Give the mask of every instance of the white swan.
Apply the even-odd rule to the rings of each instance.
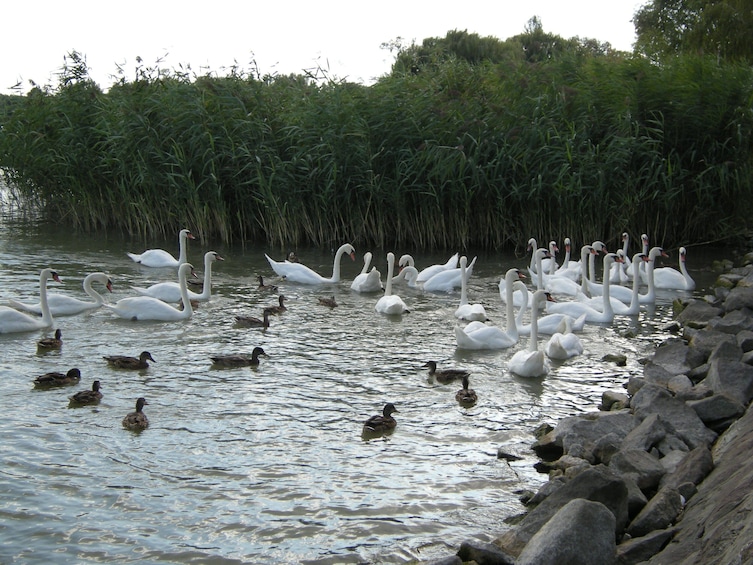
[[[97,272],[86,276],[83,281],[83,288],[87,295],[93,298],[93,302],[83,300],[66,295],[55,293],[48,294],[47,299],[50,312],[53,316],[64,316],[75,315],[88,310],[93,310],[99,308],[104,302],[103,298],[92,286],[93,282],[98,282],[104,285],[108,291],[112,292],[112,283],[109,277],[105,273]],[[39,315],[43,314],[41,303],[29,304],[18,301],[14,299],[9,299],[9,304],[14,308]]]
[[[679,271],[671,267],[655,268],[653,272],[654,282],[655,288],[660,289],[687,290],[691,291],[695,289],[696,284],[687,271],[685,263],[686,261],[686,247],[679,247]]]
[[[383,290],[383,286],[381,280],[381,274],[374,266],[369,272],[369,268],[372,258],[372,253],[367,251],[364,255],[364,265],[362,271],[354,279],[351,284],[351,289],[360,293],[364,293],[379,292]]]
[[[525,286],[519,279],[519,269],[512,268],[506,272],[505,279],[507,296],[505,301],[507,322],[506,331],[494,325],[488,325],[478,321],[472,321],[464,327],[456,326],[455,331],[456,341],[458,349],[479,350],[492,350],[505,349],[511,347],[517,343],[519,338],[514,311],[513,293],[517,290],[528,292]]]
[[[537,273],[542,272],[546,274],[553,274],[558,268],[555,258],[556,253],[559,249],[555,241],[550,241],[547,250],[549,254],[544,256],[542,263],[542,271],[537,270],[537,264],[536,253],[538,250],[536,238],[530,238],[527,245],[527,250],[531,251],[531,259],[529,267],[529,272],[533,272]]]
[[[49,268],[44,268],[40,273],[39,283],[40,289],[41,318],[24,313],[7,306],[0,306],[0,334],[7,333],[16,333],[48,328],[52,326],[54,322],[53,317],[49,308],[47,294],[47,281],[51,278],[57,282],[62,282],[56,272]]]
[[[504,304],[507,304],[508,296],[512,296],[514,306],[520,308],[527,308],[527,306],[532,300],[532,293],[530,290],[526,290],[525,296],[523,293],[517,293],[509,294],[507,291],[507,274],[501,278],[498,285],[500,298]],[[522,273],[519,269],[514,269],[516,270],[519,278],[514,280],[526,278],[526,275]]]
[[[392,283],[396,283],[406,280],[409,288],[420,288],[416,281],[418,274],[418,270],[413,266],[409,265],[404,267],[400,271],[400,273],[392,278]]]
[[[182,229],[179,233],[179,258],[175,259],[171,254],[162,249],[149,249],[140,254],[126,253],[135,262],[148,267],[177,267],[187,262],[187,239],[196,239],[188,229]]]
[[[529,269],[529,274],[531,278],[531,283],[535,285],[539,291],[540,290],[544,289],[544,282],[554,275],[544,272],[545,270],[543,263],[545,258],[551,258],[551,252],[544,248],[538,248],[533,254],[535,269]]]
[[[451,292],[456,288],[461,286],[461,272],[460,268],[453,268],[439,272],[424,282],[422,287],[424,291],[433,292]],[[467,275],[469,278],[472,274],[477,257],[475,256],[466,269]]]
[[[387,279],[384,296],[379,299],[375,305],[375,309],[378,313],[388,315],[397,315],[409,312],[409,310],[401,298],[397,295],[392,295],[392,281],[394,270],[394,262],[395,258],[393,253],[389,252],[387,255],[388,270]]]
[[[566,237],[564,240],[565,250],[565,254],[561,266],[555,271],[555,275],[560,278],[567,278],[577,282],[581,274],[581,263],[578,261],[571,261],[571,254],[572,246],[570,238]]]
[[[460,304],[455,313],[455,317],[463,320],[474,321],[485,321],[488,319],[483,305],[478,303],[470,304],[467,297],[468,274],[467,273],[467,257],[463,255],[460,259],[461,279],[461,293]]]
[[[644,262],[638,265],[638,274],[644,283],[647,283],[647,273],[649,265]],[[642,251],[644,254],[649,255],[649,238],[647,234],[644,233],[641,235]],[[632,279],[635,274],[635,270],[633,264],[626,266],[626,273],[628,277]]]
[[[633,278],[632,290],[619,286],[616,287],[610,286],[610,301],[615,315],[626,315],[631,316],[640,314],[640,300],[641,296],[639,290],[640,278]],[[581,300],[585,303],[597,309],[601,308],[603,304],[603,297],[593,297],[595,298]],[[636,268],[640,268],[640,262],[650,260],[644,253],[636,253],[631,262],[636,265]],[[624,291],[628,291],[630,299],[629,304],[626,304],[623,295]],[[623,251],[619,250],[616,254],[624,260]],[[620,292],[620,298],[615,298],[614,293],[619,290]]]
[[[546,301],[552,299],[545,290],[537,290],[534,294],[533,303],[531,306],[531,324],[532,328],[527,349],[518,351],[512,356],[508,362],[508,370],[513,373],[519,376],[532,378],[544,376],[549,373],[549,365],[544,351],[538,349],[538,332],[537,321],[539,309]]]
[[[332,277],[326,278],[320,275],[308,267],[300,263],[287,261],[279,262],[275,261],[266,254],[264,254],[274,272],[288,281],[304,284],[319,284],[336,283],[340,282],[341,274],[341,269],[340,262],[343,255],[347,254],[355,261],[355,249],[351,244],[347,243],[340,246],[335,255],[333,265],[333,272]]]
[[[628,261],[629,257],[629,235],[627,232],[623,232],[621,238],[622,244],[622,251],[625,262],[622,264],[617,262],[613,264],[609,273],[610,282],[615,284],[627,282],[629,279],[626,270],[630,262]]]
[[[140,295],[153,297],[168,303],[177,303],[183,300],[179,283],[174,281],[166,281],[152,285],[147,288],[137,287],[133,287]],[[188,290],[188,296],[190,300],[201,302],[209,301],[211,297],[212,280],[212,263],[216,261],[223,261],[224,259],[214,251],[210,251],[204,254],[204,276],[202,293],[198,293]]]
[[[574,357],[583,353],[584,349],[582,341],[572,330],[570,318],[565,318],[563,322],[563,328],[559,331],[551,335],[544,349],[546,354],[550,359],[561,360],[565,360]]]
[[[149,296],[140,296],[124,298],[112,305],[106,303],[102,305],[121,318],[137,321],[176,321],[188,319],[192,316],[193,310],[188,294],[186,278],[193,270],[193,266],[189,263],[183,263],[178,270],[179,284],[183,306],[181,310],[157,298]]]
[[[599,310],[585,303],[572,301],[547,303],[547,311],[553,313],[562,313],[570,315],[574,318],[578,318],[585,313],[587,323],[609,323],[613,321],[615,315],[610,298],[610,288],[609,277],[604,279],[602,299],[603,305],[603,310]],[[614,253],[607,253],[603,260],[604,272],[608,273],[613,262],[619,262],[623,260]]]
[[[441,272],[457,268],[459,257],[459,253],[455,253],[445,264],[436,264],[425,268],[419,272],[417,282],[423,282],[427,281],[435,275]],[[406,257],[405,255],[401,257],[401,261]],[[402,263],[399,265],[402,266]]]

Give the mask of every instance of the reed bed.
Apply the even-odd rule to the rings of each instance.
[[[750,68],[702,57],[682,57],[661,67],[633,57],[571,55],[547,63],[510,59],[494,65],[447,58],[425,73],[396,72],[367,87],[344,82],[315,83],[302,77],[197,77],[165,72],[114,85],[105,93],[79,70],[55,89],[39,89],[0,106],[0,164],[14,193],[40,207],[46,218],[89,231],[120,230],[139,235],[169,234],[186,225],[203,237],[267,243],[285,248],[298,244],[334,245],[343,241],[380,246],[397,245],[430,248],[501,248],[519,245],[531,236],[584,241],[613,238],[622,232],[645,233],[669,246],[734,237],[750,228],[753,167],[751,147],[753,86]]]

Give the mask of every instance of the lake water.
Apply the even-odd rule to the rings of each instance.
[[[256,246],[224,246],[196,240],[189,243],[188,257],[202,276],[204,251],[217,250],[226,260],[214,266],[213,298],[186,321],[169,323],[129,322],[103,310],[54,320],[64,336],[62,351],[38,355],[35,343],[53,330],[0,336],[3,417],[0,422],[0,563],[400,563],[448,555],[467,539],[489,541],[506,529],[504,520],[523,511],[518,491],[537,488],[547,478],[534,471],[533,432],[541,423],[596,409],[605,390],[621,391],[629,376],[642,373],[640,360],[669,335],[663,328],[671,318],[671,300],[681,292],[660,292],[656,306],[609,325],[587,325],[581,337],[587,347],[584,355],[553,366],[547,378],[521,379],[506,371],[506,362],[528,339],[511,349],[491,352],[457,351],[453,330],[459,294],[432,294],[395,285],[412,312],[397,318],[375,313],[376,296],[353,293],[349,284],[361,268],[364,249],[358,249],[356,262],[344,257],[342,283],[311,288],[278,280],[263,257],[265,252],[281,260],[287,251]],[[0,225],[0,296],[37,303],[39,270],[54,266],[64,284],[49,283],[49,290],[86,298],[80,283],[92,271],[109,272],[115,287],[107,302],[135,294],[131,287],[175,278],[171,269],[149,269],[133,263],[125,253],[159,246],[177,255],[177,238],[146,242],[119,236],[90,236],[5,218]],[[469,286],[470,302],[482,302],[498,326],[506,322],[497,284],[509,266],[527,267],[528,257],[480,252]],[[480,401],[472,408],[461,408],[453,398],[460,385],[431,382],[422,366],[428,360],[469,370]],[[260,315],[262,306],[276,304],[276,296],[256,290],[259,273],[287,297],[288,312],[274,317],[268,330],[235,327],[234,314]],[[361,436],[362,423],[388,402],[398,406],[397,429],[389,436],[365,440]],[[261,345],[268,355],[257,368],[215,369],[210,355],[251,351]],[[32,390],[32,380],[40,373],[81,368],[81,384],[48,391]],[[102,355],[136,355],[148,349],[156,361],[148,370],[132,372],[108,368]],[[690,249],[687,264],[702,293],[715,276],[707,270],[713,251]],[[101,379],[104,397],[99,406],[68,409],[68,396],[89,387],[94,379]],[[123,430],[121,421],[143,395],[151,427],[139,434]],[[298,248],[300,260],[326,276],[332,272],[332,250]],[[395,254],[413,253],[419,268],[446,261],[451,252],[426,254],[414,249],[394,249]],[[600,360],[607,353],[624,353],[629,361],[623,368]],[[373,250],[377,267],[386,275],[386,250]],[[339,305],[334,310],[318,304],[317,297],[334,295]],[[522,458],[511,463],[496,457],[499,447]]]

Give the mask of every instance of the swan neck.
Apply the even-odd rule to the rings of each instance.
[[[208,300],[211,296],[212,263],[214,263],[208,255],[204,261],[205,273],[204,271],[203,286],[202,291],[199,297],[203,300]]]
[[[45,270],[40,276],[40,304],[42,315],[42,321],[45,325],[46,328],[53,324],[53,318],[49,306],[47,296],[47,283],[49,276]]]
[[[184,306],[183,311],[185,319],[193,315],[193,311],[190,298],[188,294],[187,283],[187,277],[188,269],[179,268],[179,284],[181,296]]]
[[[181,231],[179,239],[179,257],[178,261],[179,265],[187,262],[187,235]]]
[[[394,272],[394,255],[388,254],[387,258],[388,268],[387,278],[386,279],[384,296],[391,296],[392,288],[392,279]]]
[[[84,278],[83,284],[83,288],[86,294],[92,298],[93,298],[96,304],[100,305],[104,303],[104,299],[101,294],[94,289],[92,285],[95,277],[91,274]]]
[[[341,271],[341,264],[340,266],[341,259],[347,248],[345,244],[337,250],[334,261],[333,266],[333,271],[332,278],[328,282],[336,283],[340,281]]]

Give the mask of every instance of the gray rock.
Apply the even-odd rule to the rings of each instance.
[[[686,375],[682,374],[683,375],[677,375],[673,377],[667,382],[667,389],[676,395],[682,395],[683,397],[691,392],[693,388],[693,383]]]
[[[742,404],[747,405],[753,398],[753,366],[747,364],[740,361],[734,361],[716,360],[711,362],[708,374],[703,383],[709,387],[716,394],[725,394],[733,398]]]
[[[693,409],[688,406],[682,401],[675,398],[665,389],[649,383],[644,386],[631,400],[631,405],[637,418],[641,421],[652,414],[660,414],[663,421],[670,423],[677,434],[691,449],[700,446],[708,446],[716,439],[717,434],[707,428]]]
[[[646,381],[645,378],[641,377],[631,376],[628,380],[626,387],[627,392],[629,396],[633,396],[641,387],[645,385]]]
[[[563,506],[530,540],[518,557],[516,565],[559,565],[576,562],[580,565],[608,565],[616,563],[615,524],[615,517],[603,504],[582,499],[575,499]]]
[[[630,539],[617,546],[617,563],[620,565],[636,565],[645,561],[663,549],[677,532],[676,528],[665,529],[653,531],[644,536]]]
[[[716,425],[722,422],[730,422],[739,418],[745,411],[745,407],[737,400],[723,393],[701,399],[687,402],[690,407],[694,409],[703,422],[712,429],[716,429]]]
[[[676,321],[682,324],[686,324],[689,322],[707,322],[711,319],[722,314],[723,312],[722,308],[715,307],[701,300],[691,300],[682,312],[676,317]]]
[[[696,485],[700,484],[713,469],[714,465],[710,451],[704,447],[699,447],[687,453],[683,460],[678,464],[673,472],[665,474],[660,483],[660,488],[667,486],[678,488],[685,483],[690,482]]]
[[[474,541],[462,542],[457,555],[463,562],[473,561],[479,565],[515,565],[515,558],[496,545]]]
[[[628,405],[629,401],[627,394],[618,392],[608,391],[602,392],[601,404],[598,409],[605,411],[611,411],[616,404],[617,408],[620,409],[624,408]]]
[[[662,440],[666,435],[667,431],[658,414],[651,414],[644,419],[641,423],[630,431],[625,437],[620,448],[626,450],[641,450],[648,451]]]
[[[723,341],[729,341],[736,344],[736,336],[715,330],[706,329],[693,333],[689,340],[689,345],[707,358],[716,347]]]
[[[710,365],[714,360],[732,361],[740,361],[743,353],[735,338],[735,341],[727,340],[721,341],[711,352],[707,361]]]
[[[653,364],[661,366],[673,375],[683,374],[703,363],[705,361],[705,357],[697,351],[690,347],[681,338],[670,338],[661,344],[656,350],[651,360]]]
[[[521,519],[517,527],[503,534],[497,541],[498,545],[511,554],[518,555],[533,536],[555,513],[572,500],[580,498],[602,503],[615,517],[615,530],[612,535],[620,535],[623,531],[628,519],[627,499],[628,491],[625,481],[604,465],[596,465],[582,472],[551,494]]]
[[[737,334],[742,331],[748,331],[753,330],[753,316],[751,316],[751,311],[746,308],[744,309],[729,311],[720,317],[709,320],[708,324],[708,328],[726,333]]]
[[[728,312],[744,308],[753,308],[753,286],[743,286],[744,281],[740,281],[736,287],[730,291],[725,300],[723,306],[725,311]]]
[[[659,462],[662,466],[665,472],[665,474],[674,472],[688,454],[687,450],[672,450],[660,458]]]
[[[456,555],[452,555],[444,558],[421,562],[421,565],[462,565],[463,562],[461,558]]]
[[[739,332],[736,336],[737,343],[741,350],[745,353],[753,351],[753,331],[744,330],[744,331]]]
[[[637,537],[646,535],[652,531],[664,529],[671,525],[677,518],[682,510],[683,506],[683,502],[682,497],[677,489],[667,486],[659,490],[656,494],[633,520],[628,527],[628,532],[632,537]]]
[[[646,492],[655,489],[658,485],[660,480],[666,472],[659,460],[651,455],[646,451],[639,449],[634,449],[630,450],[622,450],[613,456],[608,467],[618,475],[632,479],[642,491]]]

